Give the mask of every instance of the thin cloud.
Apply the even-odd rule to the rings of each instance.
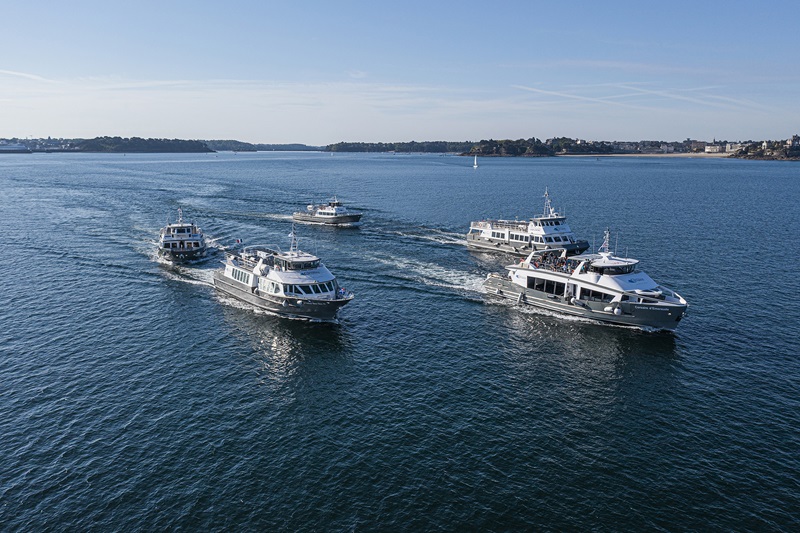
[[[31,80],[36,81],[47,83],[57,83],[56,81],[49,79],[33,74],[21,72],[5,70],[0,70],[0,75],[3,75]]]
[[[570,93],[555,91],[551,91],[518,85],[512,85],[512,87],[530,92],[552,96],[556,96],[562,98],[602,104],[637,109],[649,109],[644,107],[616,101],[614,98],[624,97],[624,95],[601,97],[591,97]]]
[[[706,106],[712,106],[722,108],[729,108],[731,103],[739,106],[749,106],[753,103],[727,97],[703,94],[701,94],[702,98],[693,97],[665,90],[650,90],[628,85],[618,85],[619,88],[634,91],[643,94],[663,97],[669,99],[688,102]]]

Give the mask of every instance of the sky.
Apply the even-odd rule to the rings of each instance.
[[[5,2],[0,6],[0,138],[90,138],[101,136],[195,139],[232,139],[255,143],[296,143],[324,145],[340,142],[466,141],[566,137],[594,140],[782,140],[800,132],[800,3],[795,0],[706,2],[487,1],[322,1],[88,0]]]

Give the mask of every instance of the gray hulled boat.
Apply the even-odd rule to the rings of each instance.
[[[292,215],[294,220],[300,222],[333,225],[354,225],[360,222],[362,213],[348,211],[335,196],[327,204],[312,205],[308,205],[306,212],[296,212]]]
[[[178,222],[167,224],[160,232],[158,247],[159,256],[173,262],[183,262],[195,260],[205,256],[207,248],[203,233],[196,224],[183,222],[182,209],[178,208]]]
[[[216,288],[222,292],[255,306],[283,316],[323,321],[335,321],[338,310],[353,299],[353,293],[339,286],[338,281],[317,256],[298,250],[293,232],[291,249],[287,252],[281,252],[275,247],[257,245],[244,247],[240,252],[226,252],[224,268],[214,273],[213,281]]]
[[[565,249],[568,255],[580,254],[589,248],[588,240],[577,240],[566,222],[566,216],[559,213],[552,207],[547,189],[544,195],[545,201],[543,215],[529,218],[529,222],[503,219],[474,221],[470,225],[470,229],[467,235],[467,246],[471,249],[481,251],[504,252],[525,257],[533,251],[547,249]]]
[[[491,273],[483,283],[488,295],[511,300],[521,305],[529,305],[556,312],[614,324],[661,330],[674,330],[687,311],[688,304],[680,295],[654,281],[645,273],[636,269],[639,260],[614,256],[608,249],[609,234],[606,230],[604,242],[597,254],[584,254],[568,257],[565,250],[549,250],[533,252],[518,264],[507,266],[508,276],[504,277]]]

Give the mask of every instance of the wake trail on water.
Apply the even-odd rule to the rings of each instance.
[[[417,260],[390,255],[383,253],[381,254],[371,254],[371,259],[376,262],[385,265],[391,269],[389,276],[398,279],[407,280],[430,286],[463,291],[471,293],[483,293],[483,277],[472,272],[447,268],[437,263]]]
[[[425,241],[431,241],[440,244],[466,246],[466,241],[463,234],[441,230],[437,230],[424,228],[420,228],[419,232],[397,231],[387,233],[389,236],[396,235],[407,238]]]

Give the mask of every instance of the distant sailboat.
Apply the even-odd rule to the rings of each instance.
[[[477,155],[475,155],[474,158],[473,168],[477,169],[478,168]]]

